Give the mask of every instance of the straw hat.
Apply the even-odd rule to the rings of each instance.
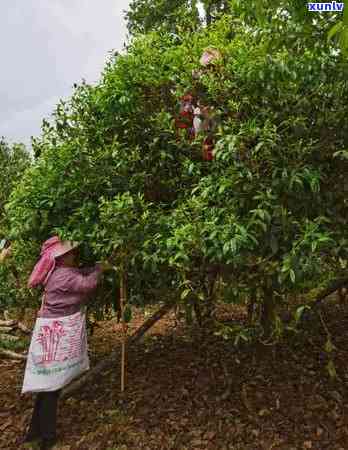
[[[54,236],[44,242],[41,248],[40,259],[36,264],[29,278],[28,283],[28,288],[36,287],[40,285],[44,286],[47,282],[50,276],[53,272],[56,266],[56,259],[70,252],[79,246],[79,242],[67,241],[61,241],[58,236]]]
[[[55,245],[52,251],[52,255],[55,259],[62,256],[79,247],[80,243],[72,241],[61,241]]]
[[[221,59],[222,57],[221,53],[218,49],[211,47],[205,49],[202,56],[200,60],[200,64],[205,67],[208,66],[216,61]]]

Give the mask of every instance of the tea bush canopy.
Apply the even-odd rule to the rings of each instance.
[[[348,86],[346,77],[347,61],[340,48],[338,36],[328,40],[327,33],[337,20],[337,15],[325,25],[325,17],[308,20],[308,13],[291,2],[288,11],[266,7],[252,12],[236,1],[233,9],[222,7],[212,15],[211,25],[198,24],[195,34],[186,28],[156,30],[137,16],[149,2],[134,2],[129,15],[134,36],[124,53],[116,55],[108,61],[98,85],[79,85],[70,100],[59,104],[51,122],[45,121],[42,135],[33,142],[36,159],[12,194],[7,207],[10,237],[17,242],[16,253],[21,262],[24,241],[27,260],[35,261],[40,242],[54,233],[86,243],[86,259],[111,257],[116,266],[126,265],[129,275],[130,303],[158,302],[168,295],[176,295],[184,300],[200,299],[203,306],[213,302],[215,281],[221,276],[225,281],[224,300],[239,301],[254,295],[264,305],[265,319],[274,323],[274,305],[288,298],[289,293],[305,293],[342,272],[347,258],[347,165],[348,132],[346,127]],[[201,138],[190,140],[177,134],[174,123],[180,98],[189,91],[213,110],[218,125],[214,161],[201,160]],[[223,57],[197,78],[191,74],[200,67],[200,59],[205,48],[217,48]]]
[[[0,165],[1,169],[0,178],[0,242],[5,244],[8,238],[8,222],[5,209],[5,206],[9,199],[11,192],[20,182],[24,172],[30,164],[31,160],[30,156],[23,144],[15,144],[11,145],[6,142],[4,138],[0,138]],[[10,267],[4,264],[0,264],[0,306],[5,306],[21,296],[17,289],[16,279]]]

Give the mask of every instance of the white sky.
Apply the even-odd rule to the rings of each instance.
[[[11,141],[30,143],[30,136],[36,136],[40,134],[42,119],[49,116],[60,98],[66,98],[71,94],[73,83],[80,82],[83,78],[90,83],[97,82],[109,51],[122,49],[126,36],[126,28],[123,11],[129,6],[130,0],[0,0],[0,135]]]

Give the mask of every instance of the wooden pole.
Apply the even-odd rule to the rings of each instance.
[[[120,292],[120,298],[121,320],[123,334],[122,341],[121,364],[121,392],[123,393],[125,390],[125,378],[126,356],[126,352],[127,330],[127,325],[125,322],[124,314],[125,306],[127,302],[127,279],[125,269],[123,264],[121,268]]]
[[[63,398],[67,398],[80,389],[89,381],[101,375],[107,368],[111,367],[115,362],[120,360],[120,353],[119,348],[115,348],[111,353],[88,372],[68,386],[63,389],[62,396]],[[146,333],[149,330],[170,311],[175,305],[174,301],[165,304],[148,319],[146,321],[142,326],[138,328],[135,332],[129,339],[127,343],[129,345],[134,345],[140,341]]]

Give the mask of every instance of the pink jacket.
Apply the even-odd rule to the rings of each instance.
[[[57,266],[50,276],[45,287],[43,307],[39,313],[39,317],[48,318],[54,318],[66,316],[73,314],[79,311],[82,305],[87,303],[91,295],[96,288],[101,276],[101,268],[97,266],[87,269],[83,269],[61,266]]]

